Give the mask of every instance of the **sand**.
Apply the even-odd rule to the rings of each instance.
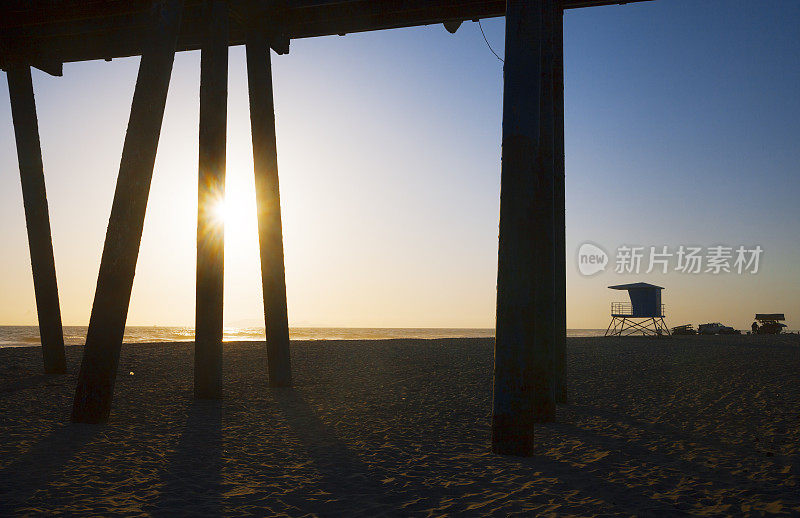
[[[37,348],[0,349],[0,515],[54,513],[81,514],[362,516],[389,515],[505,515],[512,514],[630,515],[800,513],[800,336],[789,336],[675,337],[671,339],[568,339],[568,359],[571,405],[558,408],[558,422],[536,427],[537,456],[528,459],[494,456],[489,449],[493,342],[488,339],[409,340],[362,342],[292,342],[296,389],[271,390],[265,386],[263,342],[225,344],[225,399],[221,402],[192,402],[192,344],[126,345],[123,349],[111,421],[103,426],[69,424],[69,410],[82,347],[68,347],[69,376],[43,377]]]

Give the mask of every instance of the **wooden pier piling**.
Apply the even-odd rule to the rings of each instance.
[[[565,185],[564,93],[563,9],[557,7],[554,11],[554,92],[553,99],[555,118],[555,142],[554,165],[555,169],[554,186],[555,214],[554,218],[555,246],[555,332],[554,359],[555,397],[557,404],[567,404],[566,337],[567,328],[566,315],[566,235],[565,204],[566,200]]]
[[[270,47],[263,33],[253,32],[248,34],[246,46],[251,125],[258,220],[262,283],[268,363],[269,385],[275,387],[284,387],[292,385],[282,230],[279,187]]]
[[[73,405],[72,418],[73,422],[90,423],[106,422],[110,411],[114,385],[135,272],[150,187],[173,63],[182,7],[182,0],[169,0],[153,3],[154,32],[142,53],[121,160],[118,178],[101,261],[84,352]]]
[[[201,50],[198,200],[195,351],[194,366],[194,396],[200,399],[218,399],[222,397],[222,348],[223,326],[224,258],[224,221],[222,211],[225,189],[228,57],[228,15],[226,2],[222,0],[211,0],[206,3],[206,19],[208,23]]]
[[[52,240],[35,101],[30,68],[26,65],[9,68],[7,76],[12,115],[15,134],[29,246],[45,374],[62,374],[66,372],[65,353]]]
[[[553,376],[555,263],[554,246],[554,174],[555,116],[553,108],[553,23],[552,10],[556,8],[555,0],[536,2],[509,0],[507,4],[504,79],[500,216],[497,295],[497,327],[496,334],[492,434],[492,451],[501,454],[527,456],[533,455],[534,422],[554,419],[555,405]]]

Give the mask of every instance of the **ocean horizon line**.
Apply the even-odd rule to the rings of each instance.
[[[412,339],[473,338],[494,338],[495,328],[414,327],[334,327],[312,326],[290,326],[289,332],[291,340],[367,340]],[[194,342],[194,326],[159,326],[126,326],[123,342],[127,343]],[[0,347],[26,347],[40,345],[39,328],[34,325],[0,325]],[[252,341],[264,341],[265,326],[225,326],[223,334],[223,342]],[[63,326],[65,345],[84,345],[88,326]],[[606,329],[574,328],[567,331],[568,336],[573,337],[601,336]]]

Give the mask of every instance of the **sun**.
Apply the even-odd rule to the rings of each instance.
[[[237,242],[257,236],[257,217],[255,203],[254,186],[244,183],[240,185],[235,181],[231,181],[224,192],[216,193],[210,197],[206,206],[208,222],[220,232],[224,232],[226,242]]]
[[[240,227],[251,215],[250,212],[249,200],[242,196],[237,196],[238,193],[228,193],[224,198],[220,197],[213,201],[210,208],[210,219],[217,225],[225,226],[226,230]]]
[[[247,164],[229,164],[224,186],[216,184],[201,190],[198,201],[199,205],[198,220],[199,228],[216,235],[217,239],[223,239],[232,256],[252,253],[251,248],[258,244],[258,221],[254,181],[252,167],[246,167]]]
[[[215,224],[224,226],[227,223],[231,223],[234,218],[234,216],[229,208],[229,205],[224,198],[218,198],[213,201],[210,211],[211,218]]]

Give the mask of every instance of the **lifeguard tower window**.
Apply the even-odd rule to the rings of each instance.
[[[670,334],[664,320],[665,308],[661,301],[661,291],[665,288],[647,283],[640,282],[628,284],[609,286],[610,289],[627,291],[631,302],[612,302],[611,307],[612,319],[604,336],[624,336],[635,334],[662,336]]]

